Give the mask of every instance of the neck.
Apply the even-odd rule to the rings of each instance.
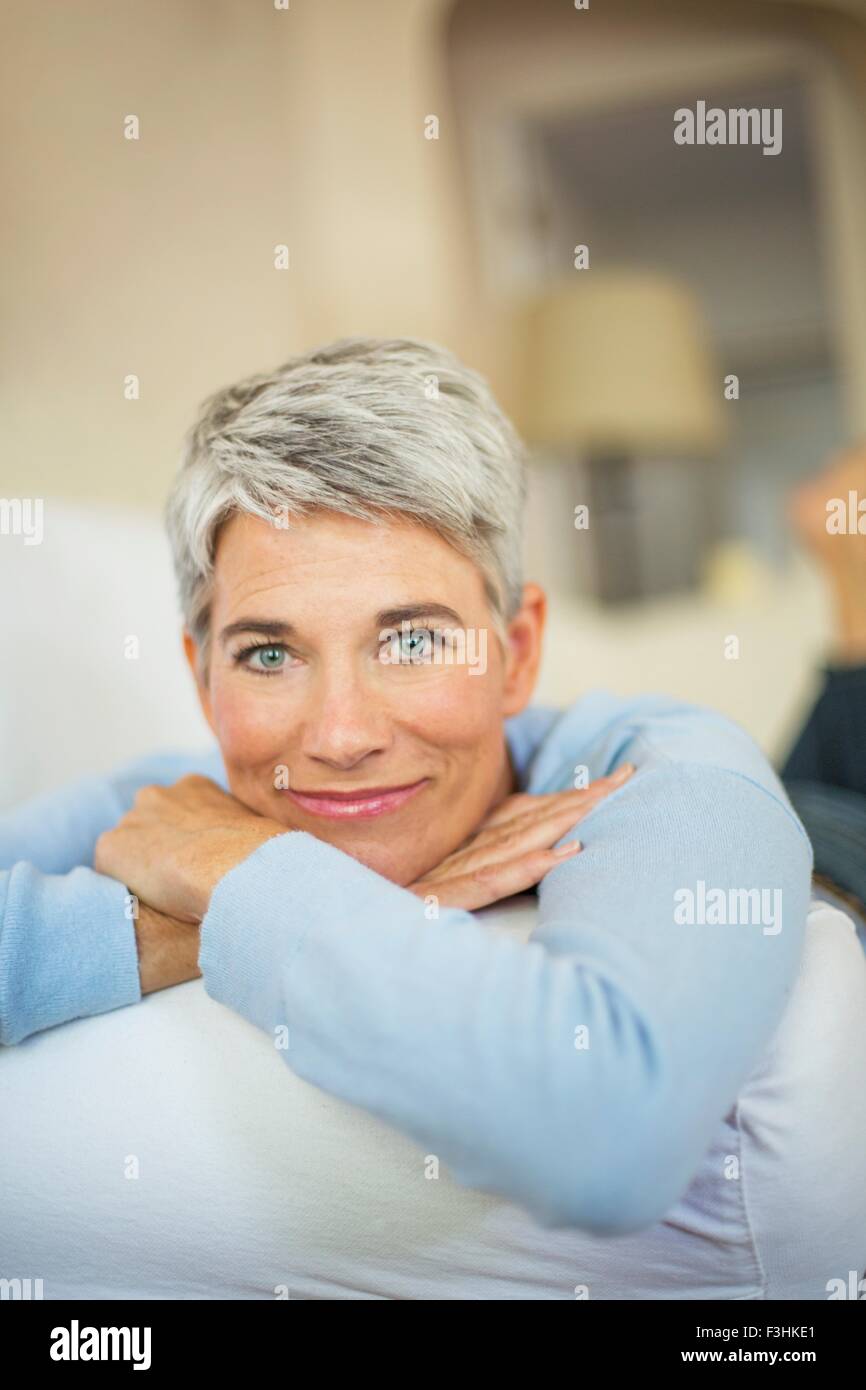
[[[502,765],[494,794],[492,798],[487,814],[492,813],[500,803],[508,797],[517,793],[519,789],[516,775],[513,766],[507,742],[503,739],[504,747],[504,753]]]

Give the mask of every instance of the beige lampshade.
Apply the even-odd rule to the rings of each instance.
[[[649,272],[600,272],[592,269],[578,272],[526,307],[523,432],[528,441],[600,453],[702,455],[716,451],[724,436],[723,375],[714,364],[699,304],[684,286]]]

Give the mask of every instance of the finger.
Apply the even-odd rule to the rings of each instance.
[[[507,846],[523,837],[533,837],[540,830],[543,838],[536,843],[545,843],[543,836],[547,829],[552,827],[556,832],[545,842],[549,844],[565,830],[555,828],[579,824],[595,807],[627,780],[627,776],[620,776],[613,782],[601,779],[590,788],[575,794],[553,794],[532,798],[534,804],[523,813],[496,823],[485,823],[461,853],[470,854],[477,849],[487,850],[498,845]]]
[[[624,764],[612,774],[594,781],[589,788],[549,794],[519,794],[510,798],[498,808],[502,815],[493,814],[481,827],[450,855],[441,867],[441,879],[449,878],[455,870],[466,869],[504,857],[513,857],[515,850],[537,847],[549,847],[572,827],[582,821],[605,797],[625,783],[635,770],[633,764]]]
[[[479,837],[466,848],[451,855],[431,877],[439,877],[440,881],[446,881],[455,874],[471,873],[487,866],[512,860],[526,853],[543,850],[549,850],[583,818],[591,807],[586,807],[579,813],[574,806],[564,806],[528,820],[514,827],[506,826]]]
[[[551,850],[533,851],[515,858],[482,868],[441,883],[426,885],[429,890],[424,896],[435,896],[440,906],[477,910],[515,894],[527,891],[536,885],[554,867],[579,854],[582,848],[580,842],[574,841],[563,847],[568,852],[560,854]]]
[[[544,810],[545,804],[554,807],[558,804],[579,804],[588,798],[597,800],[615,790],[629,779],[635,771],[634,764],[626,763],[604,777],[595,779],[585,788],[573,788],[561,792],[537,794],[519,793],[506,798],[482,823],[482,829],[490,828],[532,813],[537,810]]]

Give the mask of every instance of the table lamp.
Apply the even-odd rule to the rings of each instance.
[[[525,438],[559,455],[582,461],[588,471],[590,526],[606,528],[608,542],[615,541],[616,564],[603,564],[601,536],[595,537],[598,596],[611,600],[637,597],[642,591],[639,563],[639,518],[632,471],[639,460],[686,458],[697,461],[717,453],[724,437],[724,380],[713,361],[701,308],[692,293],[677,281],[649,271],[585,271],[548,289],[524,307],[521,316],[525,350],[522,401],[516,412]]]

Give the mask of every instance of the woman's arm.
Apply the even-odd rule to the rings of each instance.
[[[64,875],[44,874],[26,861],[0,873],[0,1044],[13,1044],[38,1031],[79,1016],[102,1012],[138,1001],[141,996],[134,921],[130,913],[129,896],[124,885],[81,866]]]
[[[579,829],[584,851],[550,872],[540,886],[540,927],[527,945],[494,936],[468,912],[450,908],[428,921],[424,902],[334,848],[301,832],[268,840],[216,884],[202,927],[201,967],[208,992],[268,1032],[288,1029],[288,1047],[280,1053],[298,1075],[401,1128],[449,1167],[459,1181],[522,1203],[544,1224],[578,1226],[601,1234],[637,1230],[658,1221],[687,1188],[720,1122],[758,1061],[780,1018],[799,966],[810,888],[811,850],[785,801],[751,778],[718,766],[662,759],[601,803]],[[740,922],[714,922],[715,891]],[[709,736],[692,713],[684,737]],[[608,737],[626,752],[615,728]]]
[[[149,784],[169,785],[187,773],[200,771],[219,781],[225,781],[219,754],[186,755],[178,753],[157,755],[132,761],[104,776],[81,779],[57,790],[33,796],[18,806],[0,814],[0,869],[10,869],[19,861],[26,861],[45,873],[64,874],[79,866],[92,866],[96,841],[103,832],[113,826],[130,807],[139,788]]]
[[[14,1044],[34,1033],[73,1018],[98,1013],[138,1001],[145,992],[197,976],[198,933],[132,900],[124,885],[91,869],[96,838],[127,810],[138,786],[156,781],[172,781],[197,761],[173,755],[131,763],[109,777],[88,779],[56,793],[39,796],[0,817],[0,1044]]]

